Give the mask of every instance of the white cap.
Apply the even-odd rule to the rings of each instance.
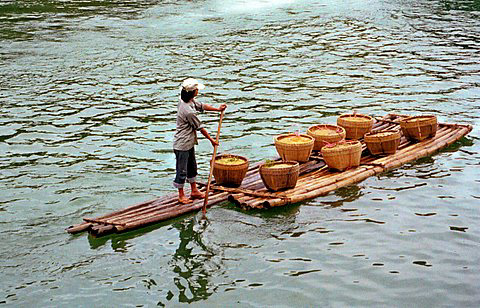
[[[198,82],[198,80],[192,78],[188,78],[184,80],[182,84],[181,89],[184,89],[189,92],[196,90],[201,90],[205,88],[206,87],[202,84]]]

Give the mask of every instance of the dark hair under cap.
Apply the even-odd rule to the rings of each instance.
[[[182,89],[181,92],[181,97],[182,101],[187,102],[188,102],[194,97],[195,93],[195,91],[187,91],[184,89]]]

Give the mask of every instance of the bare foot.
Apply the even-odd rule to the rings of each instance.
[[[184,196],[185,197],[180,197],[178,198],[178,202],[181,204],[189,204],[193,202],[192,200]]]
[[[192,192],[190,196],[191,199],[203,199],[205,198],[205,194],[199,191],[195,192]]]

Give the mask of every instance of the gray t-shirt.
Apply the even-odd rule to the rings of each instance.
[[[196,132],[203,128],[203,125],[196,115],[197,111],[203,112],[203,104],[193,99],[186,103],[179,98],[177,109],[176,127],[176,131],[174,137],[173,149],[177,150],[186,151],[191,149],[196,144],[198,144],[197,139],[197,134]]]

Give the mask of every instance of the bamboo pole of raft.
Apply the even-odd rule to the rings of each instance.
[[[297,195],[302,195],[316,189],[347,179],[355,176],[362,173],[366,170],[371,168],[371,166],[359,166],[359,167],[342,172],[337,173],[328,175],[309,185],[305,185],[294,188],[288,195],[290,197]]]
[[[261,202],[263,207],[269,207],[287,204],[287,203],[293,203],[325,194],[340,187],[341,187],[355,183],[365,179],[371,176],[387,170],[385,167],[375,166],[360,166],[357,171],[350,172],[346,172],[343,175],[335,176],[330,179],[316,183],[310,187],[307,187],[300,190],[295,189],[288,194],[291,200],[279,199],[281,198],[276,199],[264,200],[263,202],[255,201],[248,206],[255,208],[259,206]],[[394,166],[391,167],[395,167],[412,160],[412,158],[408,156]],[[440,147],[433,147],[429,152],[433,153],[433,152]],[[426,153],[422,153],[423,155],[417,155],[417,157],[421,157]],[[454,143],[454,140],[449,141]]]
[[[169,194],[152,200],[147,201],[128,207],[124,209],[112,212],[106,215],[99,216],[94,219],[84,218],[85,222],[80,224],[71,226],[66,229],[67,232],[73,234],[88,230],[91,228],[97,227],[99,223],[92,222],[92,220],[101,221],[101,223],[113,224],[120,221],[126,217],[130,216],[134,214],[137,215],[143,213],[148,210],[153,208],[157,208],[165,206],[177,201],[177,196],[173,194]]]
[[[170,202],[153,206],[148,207],[141,210],[134,211],[120,215],[112,217],[108,219],[96,219],[99,223],[114,224],[121,224],[130,219],[147,215],[151,213],[156,213],[163,210],[167,210],[178,204],[176,197],[175,200]],[[83,218],[87,221],[89,220]]]
[[[437,143],[439,139],[443,138],[447,135],[455,132],[451,131],[453,130],[444,129],[440,129],[435,137],[436,138],[426,139],[420,142],[411,144],[410,145],[399,150],[393,155],[389,155],[375,160],[376,163],[380,163],[385,162],[392,158],[393,157],[400,157],[405,155],[411,152],[415,152],[417,149],[425,144]]]
[[[191,210],[191,206],[186,206],[177,202],[171,204],[162,208],[154,209],[153,211],[149,211],[135,215],[131,215],[130,217],[124,217],[123,219],[115,221],[111,221],[110,223],[115,224],[126,225],[130,223],[136,222],[140,222],[144,220],[149,218],[163,215],[172,211],[178,211],[175,209],[185,207],[187,212]],[[217,196],[213,196],[211,201],[211,205],[220,201]],[[203,201],[198,201],[193,204],[195,205],[200,203]]]
[[[374,126],[376,125],[373,126],[371,131],[376,132],[376,131],[380,131],[386,129],[387,129],[392,126],[394,126],[389,123],[383,123],[378,125]]]
[[[434,146],[446,139],[450,138],[456,135],[456,130],[442,130],[439,135],[434,138],[425,140],[421,142],[412,145],[399,151],[395,155],[389,156],[376,160],[375,163],[381,163],[385,164],[393,160],[397,160],[406,156],[410,156],[416,153],[419,149],[423,149],[424,147],[428,147],[432,145]]]
[[[130,217],[141,214],[162,209],[168,207],[170,207],[178,203],[178,196],[174,194],[168,196],[168,198],[164,198],[160,202],[156,202],[138,209],[134,209],[134,210],[122,213],[119,214],[112,217],[107,221],[106,219],[106,223],[107,222],[111,220],[112,222],[120,220],[127,219]],[[202,192],[203,188],[199,190]],[[101,218],[96,218],[99,219]]]
[[[313,182],[324,176],[329,175],[327,166],[323,166],[319,170],[312,172],[314,173],[309,174],[305,177],[300,177],[298,183],[297,181],[297,186],[300,186],[306,183]],[[240,193],[241,194],[234,194],[229,196],[229,200],[236,200],[236,202],[241,203],[250,199],[256,199],[253,197],[248,196],[248,194],[244,194]],[[271,193],[264,187],[263,182],[260,180],[257,187],[259,193],[264,193],[268,194],[268,196],[272,197],[276,194],[280,197],[281,196],[284,198],[289,197],[284,195],[284,193]],[[250,186],[248,186],[248,189],[255,189]],[[290,193],[290,190],[285,192],[286,193]]]
[[[417,159],[428,155],[436,151],[442,147],[438,143],[443,144],[444,140],[449,140],[456,135],[454,134],[447,134],[440,139],[442,140],[435,143],[421,144],[417,145],[414,150],[406,152],[399,156],[391,157],[383,162],[382,163],[385,167],[390,168],[391,165],[395,165],[395,161],[403,161],[407,162],[408,160],[413,161]],[[434,149],[431,151],[426,151],[429,149]]]
[[[454,134],[449,136],[451,138],[446,138],[441,142],[437,144],[433,144],[428,146],[424,146],[424,148],[419,150],[419,151],[410,155],[399,158],[394,158],[384,166],[389,169],[395,168],[404,164],[410,161],[416,160],[423,157],[430,155],[438,151],[442,148],[450,145],[464,136],[468,132],[468,128],[465,128]]]
[[[454,142],[464,136],[464,132],[457,132],[452,135],[450,134],[446,136],[451,138],[447,141],[440,143],[436,143],[432,144],[424,149],[419,151],[416,155],[412,156],[405,156],[403,159],[399,160],[397,164],[393,165],[389,168],[385,167],[386,168],[378,167],[372,167],[371,170],[377,173],[385,171],[399,166],[413,159],[417,159],[433,153],[437,150],[445,146]],[[357,182],[363,179],[372,175],[370,171],[366,171],[364,174],[359,174],[351,177],[355,181],[353,183]],[[351,183],[349,183],[342,183],[347,185]],[[292,203],[296,200],[292,199]]]
[[[160,222],[164,220],[185,214],[202,208],[202,200],[199,200],[187,206],[183,205],[178,205],[166,211],[150,214],[146,216],[136,217],[128,221],[123,225],[97,225],[91,228],[89,231],[92,235],[98,236],[102,236],[110,233],[117,232],[124,232],[146,226],[151,224]],[[226,193],[222,193],[213,196],[209,202],[209,206],[226,200]]]
[[[115,211],[105,215],[95,218],[98,219],[103,219],[109,217],[115,216],[115,215],[133,210],[154,202],[158,202],[159,199],[165,199],[167,196],[161,198],[145,201],[137,204],[126,208],[121,210]],[[71,226],[67,228],[66,227],[66,231],[72,234],[81,232],[86,230],[91,227],[92,223],[84,222],[79,224]]]
[[[122,232],[134,229],[152,224],[158,222],[171,218],[179,216],[186,213],[200,209],[203,207],[202,201],[200,200],[188,206],[183,205],[174,210],[161,213],[149,216],[143,217],[140,219],[133,220],[128,222],[123,226],[115,226],[116,231]],[[224,201],[226,198],[228,193],[222,193],[212,197],[209,203],[211,205]],[[96,235],[101,235],[100,233]]]
[[[212,178],[215,161],[218,145],[221,127],[222,122],[224,114],[224,110],[222,110],[220,116],[219,125],[218,123],[218,128],[215,141],[216,141],[216,145],[214,145],[214,148],[212,158],[210,164],[210,171],[207,184],[206,189],[205,197],[202,209],[203,214],[205,215],[206,213],[206,209],[208,201],[210,189],[211,180]]]
[[[313,181],[309,182],[314,184],[308,185],[310,184],[298,185],[294,188],[285,192],[287,199],[292,197],[296,195],[302,195],[311,191],[322,187],[337,182],[346,178],[349,178],[356,174],[363,172],[365,168],[359,168],[337,173],[338,174],[328,174],[312,180]],[[276,199],[272,199],[276,201],[279,200],[285,201],[286,198],[280,198]],[[266,201],[263,199],[255,205],[257,205]],[[259,200],[254,198],[250,198],[250,200]],[[248,203],[248,199],[244,201]],[[269,205],[274,206],[273,203]]]
[[[328,193],[329,192],[344,186],[352,184],[365,179],[372,175],[376,174],[382,171],[382,167],[370,167],[363,170],[359,173],[354,176],[350,176],[341,180],[337,182],[334,182],[328,185],[315,188],[302,194],[296,194],[291,196],[290,200],[275,199],[267,200],[263,201],[263,205],[267,207],[271,207],[283,205],[290,203],[296,203],[302,201],[306,199],[311,199]]]
[[[177,203],[178,197],[172,194],[159,199],[153,200],[155,202],[141,204],[141,207],[134,207],[136,208],[131,207],[129,211],[121,211],[115,212],[110,214],[95,218],[95,220],[113,224],[121,221],[135,215],[140,215],[149,211],[153,211],[167,207]],[[85,220],[89,220],[88,218]]]

